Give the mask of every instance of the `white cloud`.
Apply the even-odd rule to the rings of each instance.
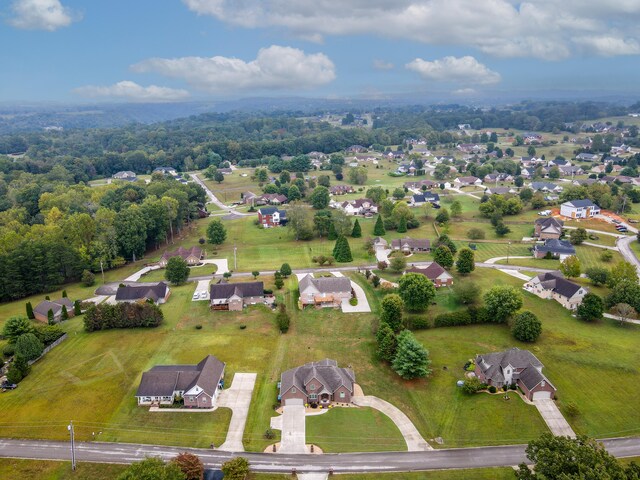
[[[53,31],[60,28],[69,26],[73,21],[78,20],[80,16],[61,4],[60,0],[14,0],[11,6],[11,10],[14,16],[9,19],[10,24],[17,28],[31,30],[42,30]]]
[[[458,89],[453,91],[452,94],[462,96],[467,96],[474,95],[478,92],[475,89],[471,88],[461,88],[463,89]]]
[[[74,92],[79,95],[92,98],[101,97],[107,97],[117,99],[123,99],[133,101],[158,102],[168,102],[186,99],[189,95],[188,91],[180,89],[176,89],[152,85],[144,87],[132,81],[122,81],[109,86],[86,86],[75,89]]]
[[[606,35],[601,36],[583,37],[576,40],[580,44],[584,45],[587,50],[591,50],[600,55],[607,56],[630,55],[636,55],[640,54],[640,41],[633,39],[625,39]]]
[[[395,67],[393,63],[378,59],[373,60],[373,67],[378,70],[391,70]]]
[[[577,41],[582,37],[611,37],[608,43],[613,45],[622,43],[624,48],[595,48],[592,53],[608,55],[635,50],[631,46],[640,39],[637,23],[640,19],[640,0],[600,0],[587,4],[582,0],[335,0],[182,0],[189,9],[201,15],[209,15],[229,24],[250,28],[262,28],[287,29],[299,37],[319,41],[321,36],[334,35],[375,34],[433,44],[472,47],[489,54],[505,57],[533,57],[547,59],[561,59],[583,50],[583,43]]]
[[[131,67],[136,72],[156,72],[169,77],[183,79],[197,89],[215,93],[250,90],[300,89],[316,87],[333,81],[336,77],[334,63],[323,53],[307,54],[299,49],[274,45],[259,50],[256,59],[248,62],[237,58],[219,56],[209,57],[186,57],[169,59],[157,58],[147,59]]]
[[[486,85],[498,83],[501,79],[500,75],[477,61],[474,57],[470,56],[458,57],[448,56],[441,59],[429,61],[417,58],[404,66],[408,69],[417,72],[426,80],[436,82],[448,82],[467,85]]]

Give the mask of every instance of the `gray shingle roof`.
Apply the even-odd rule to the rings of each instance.
[[[435,282],[435,281],[440,275],[444,274],[448,277],[452,276],[441,266],[437,262],[432,262],[425,268],[418,268],[416,267],[406,270],[407,273],[417,273],[425,275],[426,277]]]
[[[73,307],[73,302],[69,299],[63,296],[63,298],[51,301],[45,300],[41,302],[33,309],[33,312],[47,317],[49,309],[53,311],[54,316],[57,316],[62,310],[62,306],[65,305],[70,314]]]
[[[536,219],[535,224],[540,225],[543,230],[550,227],[554,227],[561,230],[564,224],[564,222],[553,217],[545,217]]]
[[[598,207],[591,200],[587,199],[581,199],[579,200],[574,200],[566,202],[562,205],[567,205],[572,206],[578,208],[583,207],[581,208],[590,207]]]
[[[236,294],[241,298],[263,296],[264,294],[264,286],[263,282],[245,282],[243,283],[224,283],[214,284],[210,286],[210,300],[225,300]]]
[[[351,292],[351,282],[349,278],[345,277],[325,277],[315,278],[312,274],[308,274],[299,281],[299,289],[301,292],[307,289],[311,285],[321,293],[330,293]]]
[[[152,299],[155,303],[161,298],[166,298],[168,287],[166,283],[160,282],[154,285],[129,285],[117,288],[115,300],[118,301],[133,301],[145,299]]]
[[[209,355],[196,365],[164,365],[156,366],[143,374],[136,396],[172,396],[174,391],[187,391],[197,385],[209,395],[213,396],[224,372],[225,364],[212,355]]]
[[[546,272],[539,275],[537,277],[540,281],[543,287],[548,290],[551,290],[568,299],[572,297],[580,290],[581,286],[568,280],[558,270],[553,272]]]
[[[338,367],[336,360],[327,359],[317,362],[311,362],[299,367],[288,370],[282,373],[281,378],[280,394],[283,394],[293,387],[298,388],[301,392],[306,392],[305,385],[313,378],[317,379],[328,392],[333,393],[341,386],[345,386],[349,391],[353,393],[353,385],[355,382],[355,375],[352,369]]]
[[[546,239],[544,245],[537,245],[534,247],[536,251],[545,253],[550,252],[554,254],[558,254],[575,255],[576,251],[574,246],[569,242],[564,240],[554,239]]]
[[[504,377],[502,370],[509,365],[517,369],[543,367],[543,365],[531,352],[514,347],[506,351],[486,354],[478,355],[476,359],[476,363],[488,379],[495,383],[504,381]]]
[[[430,239],[414,239],[410,237],[406,237],[401,239],[393,239],[392,244],[393,248],[401,248],[405,245],[413,249],[417,248],[422,249],[430,249]]]
[[[189,256],[193,256],[197,258],[202,258],[202,250],[199,246],[194,246],[188,249],[183,247],[179,247],[179,248],[173,251],[165,251],[161,259],[167,259],[178,256],[186,260]]]

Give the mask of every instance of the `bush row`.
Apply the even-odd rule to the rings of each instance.
[[[102,304],[90,307],[86,312],[84,320],[85,330],[89,332],[100,330],[119,328],[158,327],[163,321],[163,313],[158,306],[150,303],[120,303],[115,305],[107,304]]]
[[[435,328],[441,327],[460,326],[464,325],[490,323],[505,323],[506,320],[502,321],[495,318],[495,316],[490,315],[486,307],[469,307],[468,309],[454,312],[441,314],[435,317],[433,325]]]

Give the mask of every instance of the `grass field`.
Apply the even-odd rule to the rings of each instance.
[[[621,254],[615,251],[611,251],[613,257],[610,262],[603,262],[600,257],[604,249],[596,247],[584,245],[576,246],[576,255],[580,261],[582,273],[591,267],[599,267],[610,268],[617,263],[624,260]],[[545,259],[537,259],[532,257],[525,259],[511,259],[509,263],[529,267],[533,267],[553,269],[558,269],[561,262],[559,260]],[[507,260],[500,260],[496,263],[505,264]]]
[[[400,432],[392,421],[382,413],[369,408],[333,408],[327,413],[315,416],[307,416],[306,421],[306,427],[307,443],[313,443],[320,447],[327,453],[377,451],[383,450],[394,451],[406,451],[406,444]]]

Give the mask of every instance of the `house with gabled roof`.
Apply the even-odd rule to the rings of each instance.
[[[351,283],[350,279],[346,277],[323,277],[315,278],[312,274],[308,274],[299,280],[299,290],[300,296],[299,301],[301,308],[310,305],[320,308],[327,307],[341,307],[343,300],[350,300],[353,295]]]
[[[48,322],[48,316],[50,309],[53,314],[53,321],[58,322],[62,320],[63,307],[65,307],[69,318],[74,316],[74,304],[68,297],[63,297],[55,300],[45,300],[41,302],[33,308],[33,311],[35,319],[44,322]]]
[[[446,271],[442,266],[435,262],[432,262],[425,267],[412,267],[406,270],[406,273],[416,273],[424,275],[433,282],[436,288],[453,285],[453,276]]]
[[[553,183],[547,182],[531,182],[529,185],[531,189],[535,191],[559,193],[563,191],[563,187],[559,185]]]
[[[286,225],[287,221],[286,212],[285,210],[281,210],[276,207],[272,206],[273,207],[263,207],[258,210],[258,221],[260,225],[264,228],[269,228]]]
[[[122,180],[126,181],[133,182],[137,181],[137,176],[135,172],[131,171],[120,171],[112,175],[113,180]]]
[[[217,397],[224,384],[224,372],[226,364],[222,362],[212,355],[208,355],[196,365],[159,365],[144,373],[135,396],[139,406],[148,406],[171,405],[179,398],[183,399],[185,408],[211,408],[215,407]]]
[[[558,271],[546,272],[536,276],[524,284],[523,289],[543,299],[553,299],[569,310],[575,310],[581,304],[584,297],[588,292],[586,288],[568,280]]]
[[[562,261],[568,257],[576,255],[575,247],[568,241],[551,238],[545,240],[543,245],[536,244],[533,249],[533,254],[535,258],[545,258],[549,253],[553,258],[557,258]]]
[[[170,294],[170,290],[168,286],[165,282],[159,282],[157,283],[142,283],[119,286],[116,291],[115,300],[117,302],[127,302],[131,303],[138,302],[152,301],[157,304],[162,304],[166,302]]]
[[[563,216],[575,219],[590,218],[596,215],[600,214],[600,208],[589,199],[581,199],[579,200],[572,200],[561,204],[560,213]]]
[[[479,186],[482,184],[482,180],[474,176],[466,176],[464,177],[459,177],[455,178],[453,183],[456,188],[459,188],[465,186]]]
[[[439,194],[435,193],[427,192],[417,194],[413,194],[410,198],[408,205],[411,207],[417,207],[427,204],[425,203],[430,203],[433,205],[439,205],[440,201]]]
[[[598,161],[600,158],[600,156],[596,154],[586,152],[582,152],[576,156],[576,159],[582,161],[589,161],[587,162],[594,161]]]
[[[393,239],[391,243],[392,249],[401,251],[406,253],[425,252],[430,252],[430,240],[425,238],[426,239],[414,239],[410,237],[406,237],[399,239]]]
[[[348,215],[356,215],[369,217],[378,212],[378,207],[372,200],[365,198],[353,200],[348,200],[337,204],[337,208],[344,211]]]
[[[543,365],[531,352],[514,347],[506,351],[476,355],[476,361],[475,374],[481,382],[499,388],[515,384],[522,390],[526,398],[531,401],[537,400],[550,399],[554,397],[557,390],[542,373]]]
[[[305,404],[327,406],[334,402],[345,403],[350,403],[354,394],[355,374],[351,368],[340,368],[335,360],[325,359],[318,362],[311,362],[299,367],[287,370],[281,374],[278,399],[284,404],[291,399],[300,399]]]
[[[535,221],[534,228],[534,237],[536,237],[544,240],[547,239],[559,239],[562,233],[564,222],[553,217],[547,217],[543,218],[540,218]]]
[[[516,190],[510,187],[502,187],[498,186],[500,187],[490,187],[485,190],[486,193],[490,195],[500,195],[515,194]]]
[[[241,311],[244,306],[265,303],[264,287],[263,282],[244,282],[242,283],[220,283],[210,285],[210,306],[212,310],[237,311]]]
[[[201,248],[197,246],[194,246],[190,248],[179,247],[178,249],[171,251],[165,251],[158,264],[161,268],[165,268],[170,258],[176,257],[180,257],[186,261],[189,266],[198,265],[203,257],[203,252]]]

